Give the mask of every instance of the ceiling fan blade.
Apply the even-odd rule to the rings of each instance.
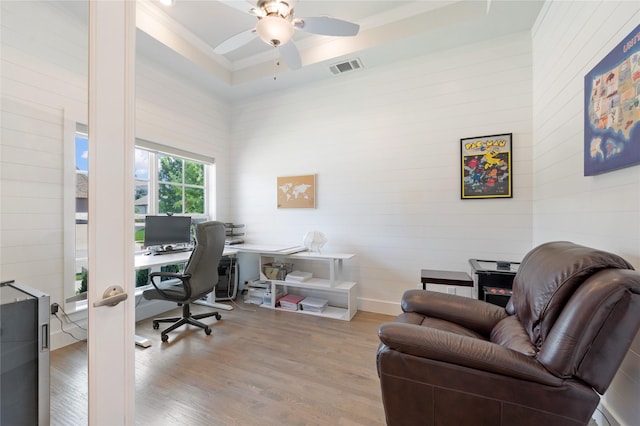
[[[258,36],[255,28],[253,28],[242,32],[230,37],[224,41],[214,48],[214,53],[222,55],[232,51],[241,47],[248,43]]]
[[[278,47],[281,59],[285,62],[290,69],[298,69],[302,66],[301,62],[301,58],[298,50],[292,40]]]
[[[307,18],[294,19],[294,26],[298,29],[309,33],[332,36],[354,36],[358,34],[360,25],[348,21],[327,17],[309,17]]]

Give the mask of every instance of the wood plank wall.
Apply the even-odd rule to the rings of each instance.
[[[535,178],[534,193],[533,237],[536,243],[556,239],[564,239],[614,252],[624,257],[638,269],[640,265],[640,165],[593,177],[583,177],[584,76],[640,23],[640,5],[636,2],[613,1],[574,2],[552,1],[545,5],[533,30],[534,134],[533,169]],[[640,338],[636,338],[604,400],[603,404],[620,424],[637,424],[640,417],[640,406],[636,403],[640,397]]]

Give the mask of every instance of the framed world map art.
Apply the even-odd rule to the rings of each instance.
[[[304,175],[300,176],[277,177],[277,208],[315,208],[316,188],[316,175]]]
[[[592,176],[635,165],[640,163],[640,24],[585,76],[584,145],[584,176]]]

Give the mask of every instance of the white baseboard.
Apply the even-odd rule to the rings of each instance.
[[[361,298],[358,298],[358,310],[376,313],[391,315],[395,316],[399,315],[402,311],[399,302],[389,302],[377,300]]]
[[[72,323],[64,323],[64,332],[59,330],[50,334],[50,351],[52,351],[83,340],[86,340],[87,335],[86,330],[84,330]],[[86,319],[82,327],[86,328]],[[52,321],[59,321],[53,317],[52,317]]]

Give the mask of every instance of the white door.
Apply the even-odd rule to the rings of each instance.
[[[89,168],[91,175],[89,181],[89,210],[88,261],[91,284],[88,290],[88,325],[89,425],[134,425],[134,337],[135,327],[133,267],[133,223],[134,92],[135,30],[135,2],[125,0],[111,1],[89,0]],[[128,298],[114,306],[95,307],[103,298],[103,293],[120,286]]]

